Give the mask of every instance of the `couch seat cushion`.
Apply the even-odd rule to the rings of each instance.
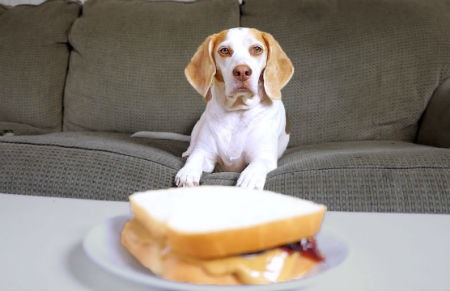
[[[328,210],[352,211],[450,213],[450,150],[395,141],[363,141],[359,142],[346,142],[330,143],[290,148],[280,160],[277,169],[268,174],[266,185],[266,189],[308,199],[328,205]],[[204,175],[201,182],[205,184],[213,184],[234,185],[238,177],[238,173],[214,173]]]
[[[283,189],[285,193],[325,203],[330,206],[330,210],[364,211],[403,212],[435,212],[450,213],[450,150],[402,142],[386,141],[361,141],[363,142],[330,143],[313,146],[307,146],[290,149],[280,161],[279,168],[271,173],[269,187],[273,189]]]
[[[0,137],[0,192],[9,193],[94,199],[115,200],[127,200],[129,195],[136,191],[171,187],[176,172],[182,165],[181,154],[188,146],[185,142],[157,141],[131,138],[124,134],[81,132],[65,132],[42,135],[28,136]]]
[[[323,144],[290,148],[280,160],[278,168],[268,174],[266,189],[327,204],[329,210],[352,211],[450,213],[450,150],[401,142],[387,141],[363,142],[324,143]],[[128,195],[136,191],[173,187],[175,174],[185,164],[180,155],[189,145],[185,142],[129,138],[127,134],[62,132],[37,136],[0,137],[0,192],[111,200],[128,200]],[[221,172],[202,175],[201,184],[235,185],[239,173]]]

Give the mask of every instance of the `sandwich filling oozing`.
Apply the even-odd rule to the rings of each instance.
[[[258,252],[213,259],[200,259],[181,255],[174,252],[163,239],[156,239],[135,219],[131,219],[124,226],[121,237],[123,244],[138,261],[157,275],[166,279],[194,283],[231,285],[238,284],[259,284],[281,282],[302,277],[324,259],[318,249],[314,238],[303,239],[298,242],[292,243]]]

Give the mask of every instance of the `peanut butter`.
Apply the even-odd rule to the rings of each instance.
[[[256,254],[237,256],[208,260],[203,260],[185,257],[181,257],[176,254],[162,242],[153,241],[144,227],[134,220],[130,220],[128,224],[133,233],[133,239],[135,243],[153,249],[153,254],[158,256],[160,266],[164,265],[163,262],[171,257],[177,257],[178,259],[200,267],[207,273],[212,276],[221,276],[231,274],[242,284],[259,284],[280,282],[300,277],[316,266],[317,262],[303,256],[298,252],[288,251],[282,248],[275,248]],[[161,270],[155,273],[164,273]]]

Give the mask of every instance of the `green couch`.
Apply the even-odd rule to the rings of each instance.
[[[278,168],[268,175],[266,189],[313,200],[327,205],[329,210],[438,213],[450,213],[450,0],[246,0],[242,5],[236,0],[201,0],[190,2],[131,0],[89,0],[83,3],[51,0],[39,5],[0,6],[0,135],[0,192],[110,200],[126,200],[130,193],[141,190],[174,187],[174,176],[184,163],[181,154],[188,146],[186,142],[131,138],[130,134],[139,131],[161,131],[189,134],[204,108],[204,102],[184,78],[183,70],[198,46],[207,36],[223,29],[238,26],[253,27],[272,33],[293,61],[296,70],[293,78],[283,91],[283,98],[292,127],[289,148],[279,162]],[[203,175],[201,184],[235,185],[238,173],[221,172]]]

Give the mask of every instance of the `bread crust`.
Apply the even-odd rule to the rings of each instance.
[[[164,261],[164,268],[165,272],[160,276],[166,279],[176,281],[199,284],[220,285],[238,285],[242,284],[237,278],[234,274],[230,273],[222,275],[211,275],[203,268],[199,265],[193,264],[186,260],[184,260],[177,256],[171,256]]]
[[[202,284],[225,285],[236,285],[241,284],[233,274],[218,275],[212,276],[198,265],[190,263],[189,260],[185,260],[177,256],[164,254],[164,246],[156,241],[150,239],[143,226],[139,226],[139,224],[136,220],[132,221],[131,220],[126,222],[121,233],[121,243],[142,265],[150,270],[157,275],[165,279],[177,281]]]
[[[162,254],[162,248],[163,244],[159,243],[151,238],[151,235],[147,232],[145,228],[135,220],[132,222],[131,220],[126,222],[122,230],[121,235],[121,242],[124,247],[145,267],[151,270],[154,274],[161,275],[163,272],[163,267],[160,258]]]
[[[223,285],[257,284],[270,283],[267,279],[257,278],[248,275],[244,276],[232,268],[225,272],[215,272],[208,271],[208,265],[212,261],[195,259],[180,256],[175,253],[169,251],[164,245],[157,241],[152,240],[149,234],[141,224],[134,219],[127,222],[126,223],[121,233],[121,242],[132,255],[144,266],[162,278],[175,281],[200,284]],[[297,253],[287,255],[285,263],[288,268],[277,277],[277,281],[284,281],[300,277],[315,267],[316,262],[310,259],[303,257]],[[226,259],[219,259],[220,262],[227,270]],[[245,262],[241,267],[245,270],[251,269],[251,264],[246,266]]]
[[[326,207],[322,206],[319,211],[308,214],[257,225],[250,227],[198,234],[179,232],[169,228],[167,231],[167,242],[175,252],[181,255],[203,259],[210,259],[245,253],[249,253],[280,246],[288,243],[315,236],[320,229]]]
[[[131,195],[130,200],[130,204],[133,215],[141,224],[142,226],[146,228],[148,232],[152,237],[153,239],[157,239],[163,241],[165,241],[167,237],[167,233],[168,229],[166,224],[162,222],[150,215],[146,209],[142,207],[137,203],[133,202],[133,198]]]

